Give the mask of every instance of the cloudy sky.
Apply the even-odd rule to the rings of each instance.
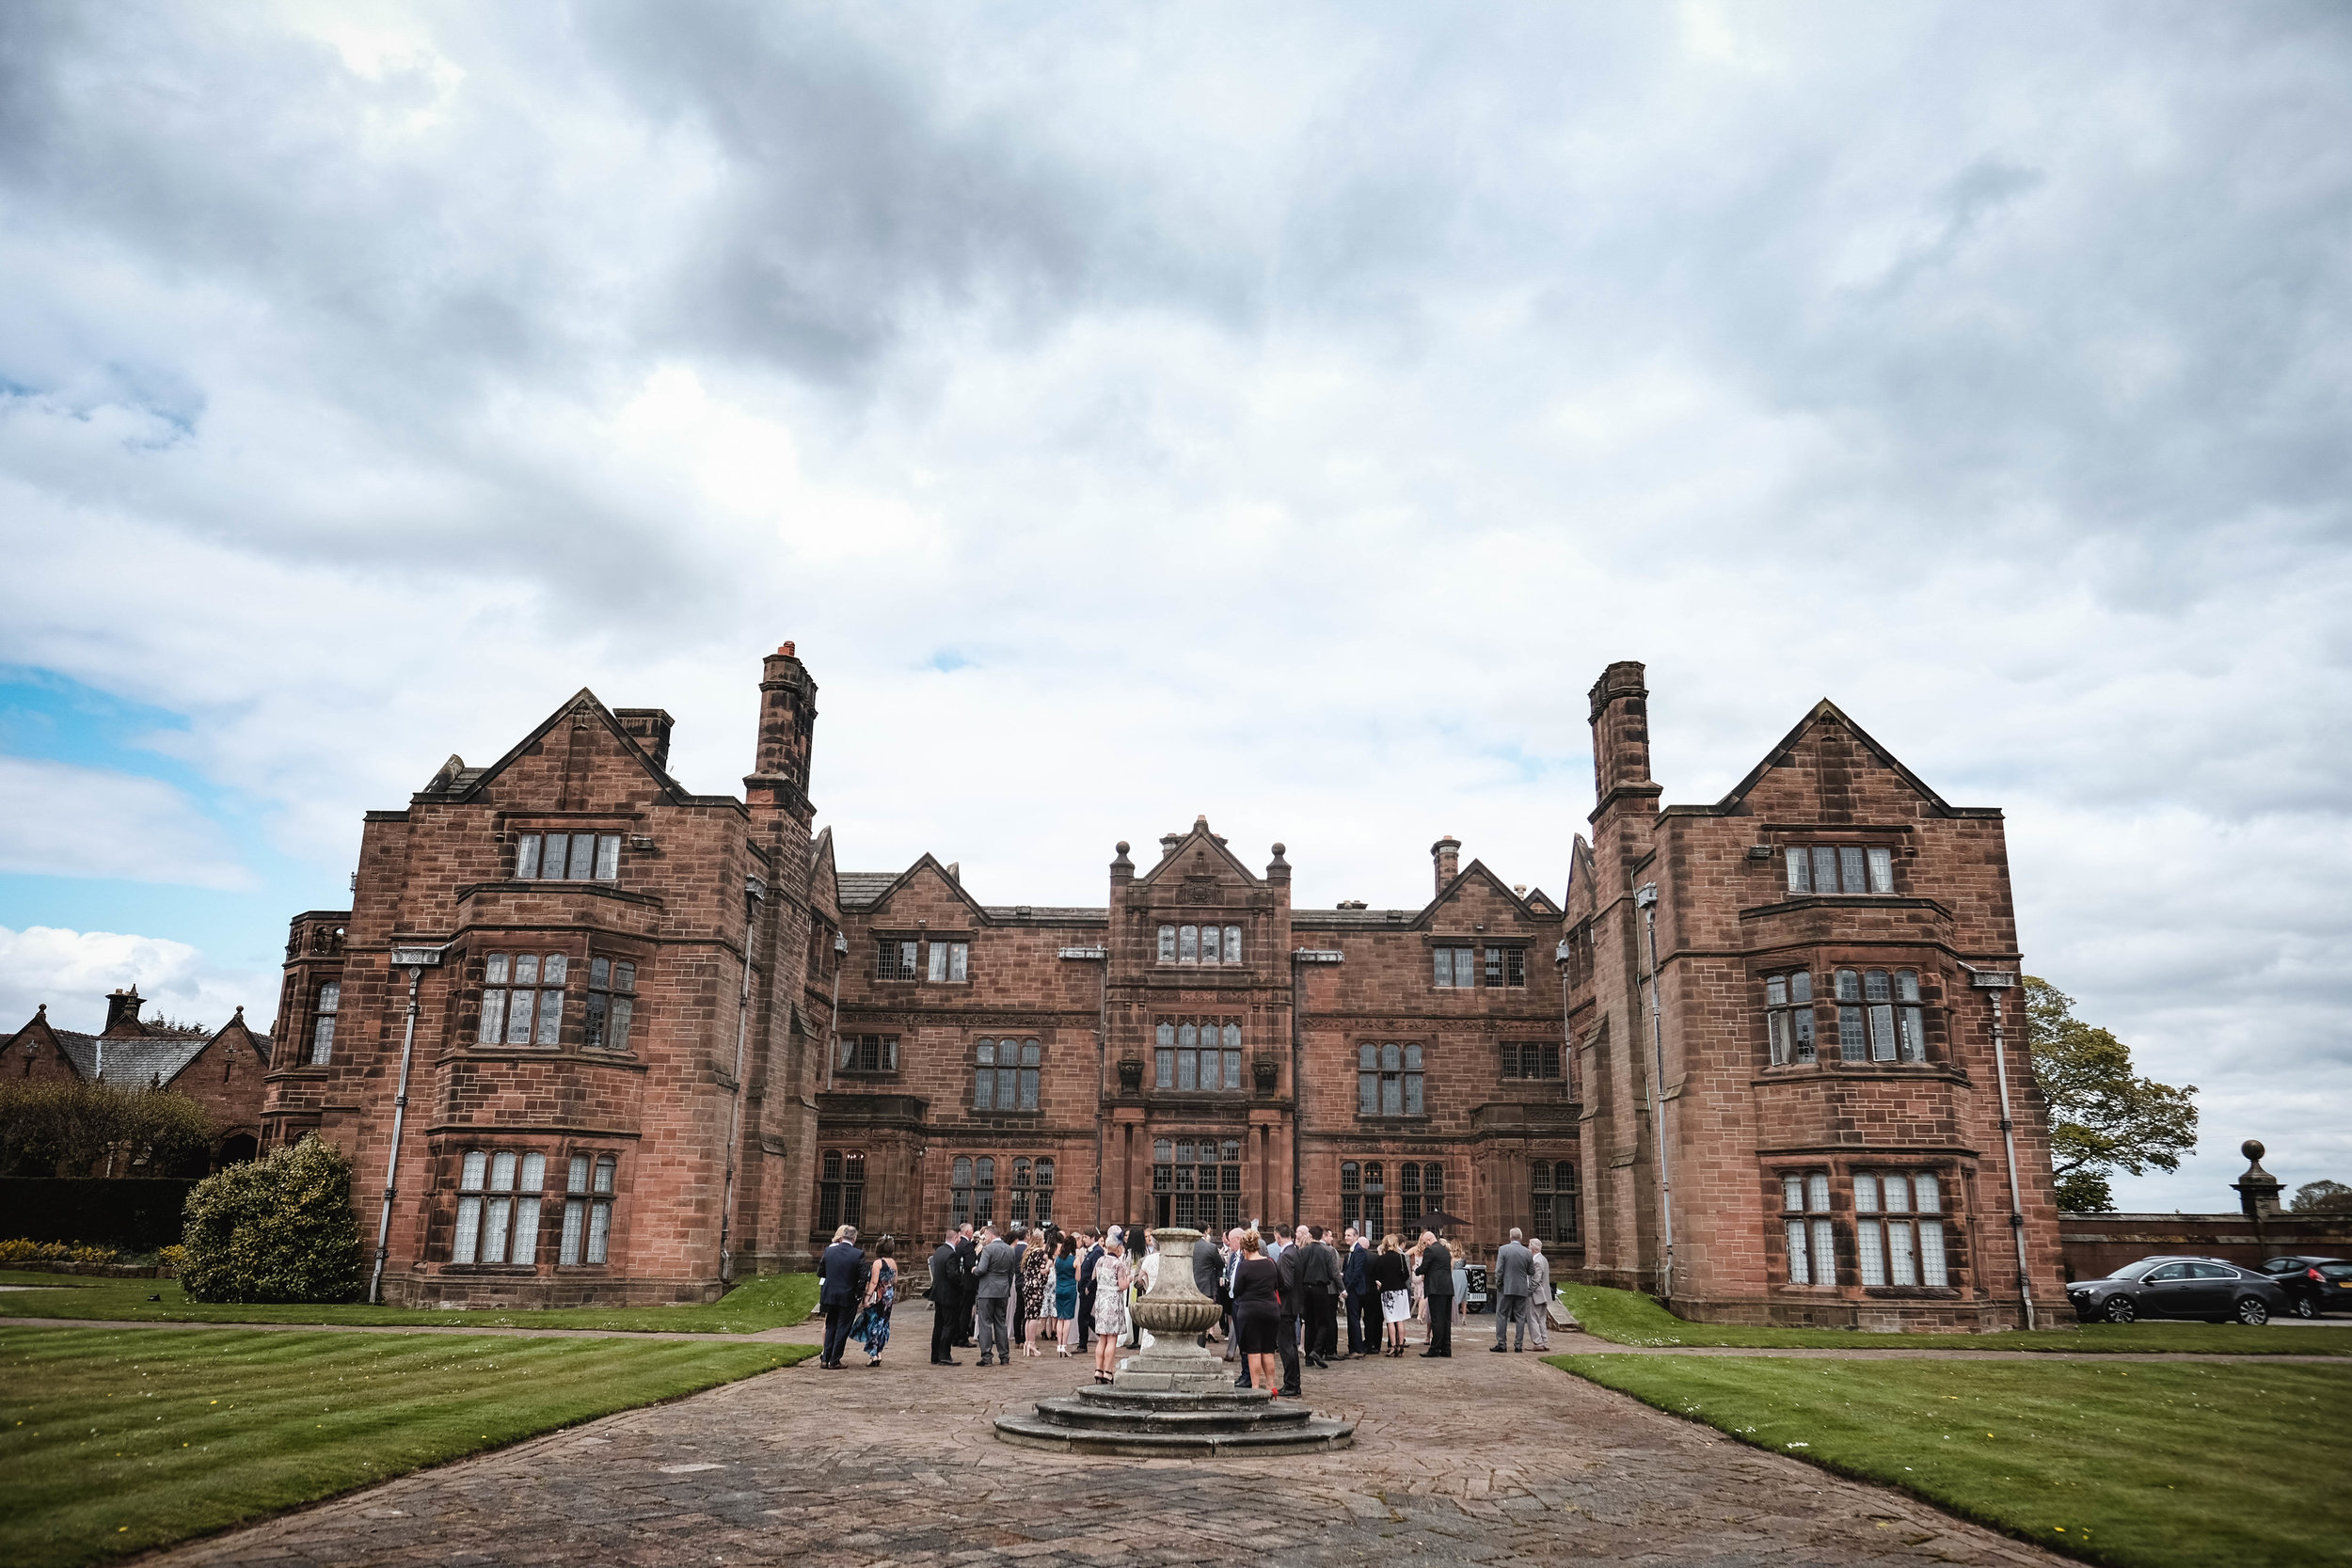
[[[1110,848],[1209,816],[1253,861],[1285,840],[1303,903],[1422,901],[1437,835],[1556,895],[1592,793],[1583,692],[1608,659],[1649,662],[1658,771],[1672,801],[1718,798],[1818,696],[1831,695],[1955,802],[2006,807],[2028,958],[2166,1079],[2202,1086],[2204,1146],[2179,1176],[2120,1183],[2123,1206],[2213,1208],[2253,1134],[2286,1179],[2352,1178],[2352,830],[2344,784],[2352,731],[2352,14],[2334,5],[928,7],[23,4],[0,10],[0,1029],[41,1001],[82,1025],[131,977],[179,1017],[269,1010],[285,916],[343,902],[362,809],[401,805],[452,751],[486,762],[578,688],[677,716],[675,770],[693,788],[732,792],[750,763],[758,656],[792,637],[822,686],[815,795],[852,869],[940,853],[991,901],[1100,901]]]

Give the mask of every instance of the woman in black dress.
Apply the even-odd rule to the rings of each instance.
[[[1280,1324],[1280,1275],[1279,1263],[1263,1256],[1262,1238],[1254,1228],[1242,1237],[1243,1260],[1237,1271],[1234,1286],[1234,1329],[1239,1352],[1245,1358],[1252,1386],[1264,1389],[1278,1399],[1277,1346]]]
[[[1401,1357],[1406,1351],[1405,1322],[1410,1315],[1409,1268],[1398,1236],[1391,1234],[1382,1239],[1379,1251],[1372,1266],[1372,1280],[1376,1289],[1387,1337],[1385,1355]]]

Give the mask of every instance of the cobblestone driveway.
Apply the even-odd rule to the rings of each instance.
[[[1353,1449],[1308,1458],[1212,1464],[1068,1458],[998,1444],[990,1418],[1087,1381],[1085,1363],[1052,1359],[989,1370],[926,1366],[929,1317],[920,1302],[901,1308],[886,1367],[821,1371],[812,1364],[593,1423],[402,1480],[166,1555],[171,1564],[223,1563],[912,1564],[989,1562],[1185,1565],[1278,1556],[1282,1566],[1405,1560],[1506,1565],[1581,1560],[1683,1564],[2037,1563],[2061,1560],[1899,1497],[1742,1446],[1548,1368],[1534,1354],[1488,1355],[1474,1326],[1451,1361],[1371,1359],[1307,1374],[1311,1404],[1361,1422]]]

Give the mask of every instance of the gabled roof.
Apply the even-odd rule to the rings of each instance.
[[[1424,921],[1433,915],[1438,908],[1464,891],[1474,877],[1483,880],[1526,916],[1539,921],[1560,914],[1547,897],[1541,910],[1532,907],[1528,897],[1521,895],[1484,864],[1482,860],[1474,858],[1437,895],[1423,912]]]
[[[48,1034],[77,1075],[87,1082],[101,1081],[127,1087],[168,1085],[215,1041],[233,1030],[250,1039],[266,1065],[274,1046],[270,1037],[244,1023],[242,1007],[229,1023],[210,1034],[178,1031],[103,1035],[60,1029],[46,1022],[45,1006],[23,1034],[37,1025]]]
[[[593,716],[628,754],[635,758],[660,787],[669,803],[683,804],[700,800],[662,768],[592,690],[584,687],[560,705],[497,761],[486,768],[469,768],[453,753],[419,795],[453,800],[472,799],[569,717],[584,710]]]
[[[1988,808],[1956,808],[1951,805],[1826,697],[1820,700],[1714,808],[1718,812],[1737,807],[1773,767],[1775,761],[1793,749],[1827,719],[1840,723],[1867,752],[1895,773],[1928,801],[1942,816],[1967,816]]]
[[[1152,884],[1192,851],[1198,849],[1212,853],[1240,877],[1247,886],[1263,886],[1263,879],[1252,873],[1230,849],[1223,839],[1214,833],[1204,815],[1197,817],[1194,826],[1151,869],[1136,878],[1139,884]]]
[[[894,876],[867,873],[838,873],[835,878],[843,909],[870,909],[886,901],[926,866],[931,868],[977,917],[986,918],[987,911],[962,888],[960,879],[928,850],[904,871]],[[853,896],[851,883],[858,884]]]
[[[1597,866],[1591,846],[1581,832],[1574,835],[1569,879],[1563,899],[1564,912],[1574,918],[1576,908],[1581,898],[1587,910],[1597,907]]]

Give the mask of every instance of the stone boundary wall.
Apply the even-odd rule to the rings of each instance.
[[[2119,1267],[2147,1256],[2170,1253],[2213,1257],[2249,1266],[2283,1253],[2352,1258],[2352,1213],[2328,1214],[2283,1213],[2255,1217],[2241,1213],[2060,1213],[2060,1236],[2067,1279],[2103,1278]]]

